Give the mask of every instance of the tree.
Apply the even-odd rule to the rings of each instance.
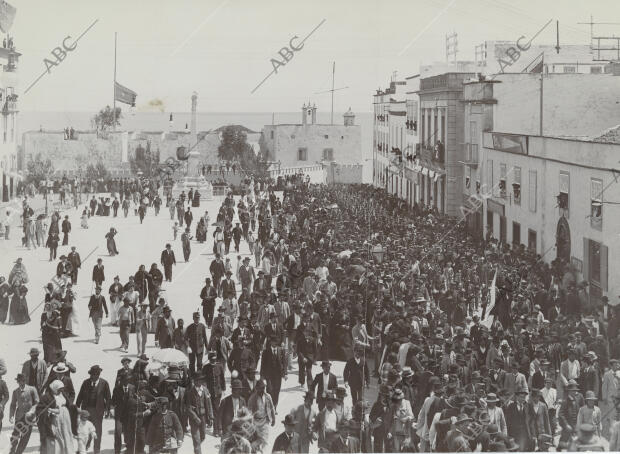
[[[264,176],[267,170],[267,166],[264,153],[256,154],[253,148],[247,141],[247,135],[242,126],[231,125],[224,128],[222,132],[222,140],[218,150],[218,155],[220,159],[227,161],[238,162],[243,170],[257,176]]]
[[[42,181],[47,180],[54,172],[54,166],[50,158],[44,160],[39,152],[33,159],[30,155],[30,159],[27,163],[27,183],[34,183],[38,187]]]
[[[86,177],[88,181],[94,181],[102,179],[107,179],[109,173],[103,162],[99,161],[94,166],[92,163],[87,165],[86,172]]]
[[[96,128],[97,132],[106,132],[110,129],[116,126],[120,126],[120,120],[122,117],[121,107],[117,107],[113,109],[108,105],[97,114],[91,119],[91,124]]]

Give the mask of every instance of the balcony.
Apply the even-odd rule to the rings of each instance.
[[[5,115],[9,115],[9,114],[18,112],[17,95],[12,95],[12,97],[9,97],[5,102],[2,109],[2,114]]]
[[[464,164],[472,167],[477,168],[479,164],[479,155],[478,144],[474,144],[464,143],[463,148]]]

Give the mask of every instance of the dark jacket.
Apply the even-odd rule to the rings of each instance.
[[[228,433],[231,423],[232,425],[234,414],[232,394],[224,398],[221,402],[217,417],[218,417],[222,430],[224,434]],[[246,400],[240,396],[239,399],[239,407],[246,407]]]
[[[200,396],[196,387],[192,385],[185,393],[187,413],[191,422],[198,423],[201,417],[204,417],[207,423],[210,424],[213,420],[213,410],[209,392],[206,387],[202,387],[202,396]]]
[[[271,379],[282,379],[287,373],[287,361],[283,349],[280,347],[276,347],[276,355],[275,358],[271,346],[268,346],[263,352],[261,361],[260,376]]]
[[[187,328],[185,332],[185,339],[187,343],[194,353],[203,353],[208,346],[207,334],[205,325],[201,323],[196,324],[192,322]]]
[[[99,267],[100,266],[96,265],[93,268],[92,277],[92,281],[97,282],[102,282],[105,280],[104,269],[104,264]]]
[[[323,372],[316,374],[310,389],[314,392],[318,402],[324,400],[323,393],[324,392],[331,390],[335,391],[337,387],[337,378],[333,373],[329,372],[328,384],[328,388],[326,391],[324,388]]]
[[[91,379],[89,378],[83,382],[76,400],[76,407],[90,411],[92,417],[99,418],[103,418],[104,413],[110,411],[111,398],[109,385],[104,379],[100,378],[99,379],[95,389],[93,389]]]
[[[217,363],[213,364],[210,363],[203,366],[202,370],[205,376],[205,382],[210,394],[215,397],[219,398],[224,393],[226,389],[226,385],[224,372],[224,368],[221,363]]]
[[[112,406],[114,409],[115,415],[115,419],[126,422],[129,416],[129,405],[130,399],[133,399],[135,395],[135,388],[132,384],[127,384],[127,392],[125,392],[122,384],[118,384],[114,389],[112,395]]]
[[[369,383],[369,374],[368,367],[365,363],[363,359],[360,360],[359,366],[353,357],[346,362],[345,367],[343,373],[343,378],[344,382],[349,384],[352,389],[361,389],[365,383]]]
[[[163,267],[170,266],[177,263],[175,258],[174,251],[165,249],[161,254],[161,256],[160,261]]]

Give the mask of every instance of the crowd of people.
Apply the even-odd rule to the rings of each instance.
[[[195,241],[191,234],[195,194],[163,197],[181,237],[184,260],[190,261],[192,241],[204,242],[212,231],[214,257],[199,297],[203,313],[193,312],[191,324],[173,316],[182,303],[167,300],[161,283],[172,280],[176,257],[169,243],[161,253],[160,264],[142,265],[125,281],[116,276],[106,294],[104,266],[100,258],[92,271],[93,290],[88,307],[98,344],[104,315],[119,327],[120,351],[126,353],[135,346],[136,360],[125,356],[113,382],[101,378],[102,368],[94,364],[76,396],[71,376],[75,370],[62,346],[63,337],[77,334],[73,286],[81,263],[78,252],[60,258],[55,279],[47,289],[41,322],[44,360],[35,347],[17,377],[9,416],[14,423],[12,453],[22,453],[29,441],[32,415],[44,410],[46,417],[37,419],[43,452],[83,452],[90,443],[98,453],[102,444],[102,419],[114,410],[114,452],[144,453],[177,452],[188,434],[196,454],[206,437],[220,437],[220,453],[267,452],[274,425],[283,429],[273,443],[272,452],[481,452],[620,449],[620,312],[603,299],[589,296],[587,284],[569,264],[488,239],[472,238],[459,222],[422,207],[412,207],[381,189],[360,185],[310,185],[305,177],[278,182],[283,194],[278,198],[273,181],[251,182],[242,197],[225,196],[212,226],[208,211],[197,219]],[[22,291],[28,281],[24,265],[17,262],[6,284],[0,277],[0,314]],[[293,410],[277,418],[282,383],[294,372],[305,396]],[[146,184],[134,191],[144,212],[159,198],[156,185]],[[165,369],[153,369],[159,351],[178,353]],[[153,342],[159,349],[149,360],[144,349]],[[335,375],[333,362],[345,362],[342,376]],[[241,242],[248,243],[249,257],[240,255]],[[109,251],[119,252],[107,237]],[[313,366],[320,366],[321,372],[313,376]]]

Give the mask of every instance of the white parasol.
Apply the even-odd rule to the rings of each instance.
[[[156,351],[151,357],[152,361],[157,361],[168,366],[172,365],[181,367],[182,366],[189,366],[189,362],[187,357],[182,351],[172,348],[166,348]]]

